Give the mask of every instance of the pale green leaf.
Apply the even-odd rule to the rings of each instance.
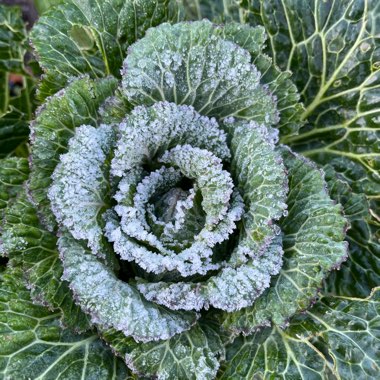
[[[198,317],[195,313],[172,311],[145,300],[133,286],[117,278],[115,274],[103,263],[66,232],[63,231],[58,243],[64,270],[64,279],[68,281],[77,302],[86,313],[90,315],[93,322],[103,328],[114,328],[122,332],[127,336],[131,336],[138,341],[163,340],[168,339],[174,335],[190,329],[195,324]]]
[[[158,101],[165,100],[179,104],[192,105],[200,114],[219,118],[234,117],[272,124],[276,123],[278,118],[275,101],[268,89],[260,84],[261,73],[251,63],[251,58],[248,52],[236,44],[220,37],[220,28],[205,20],[200,22],[182,23],[172,25],[165,23],[149,31],[144,38],[133,45],[123,65],[122,90],[132,104],[151,104]]]
[[[136,343],[132,338],[126,338],[121,334],[113,330],[107,330],[102,332],[102,336],[111,346],[117,352],[122,355],[133,372],[144,377],[172,380],[210,380],[214,379],[219,367],[219,360],[224,358],[224,349],[219,331],[212,319],[205,320],[199,323],[190,330],[165,341],[144,343]]]
[[[283,326],[292,315],[309,307],[315,297],[323,279],[328,275],[329,271],[340,266],[341,262],[345,260],[347,247],[343,240],[345,232],[346,221],[342,214],[342,206],[334,204],[328,195],[326,185],[321,172],[309,161],[283,147],[282,152],[289,179],[288,210],[288,215],[281,220],[280,225],[283,233],[284,249],[284,263],[279,275],[272,280],[270,287],[252,306],[230,314],[225,314],[224,327],[234,332],[252,333],[259,326],[273,324]]]
[[[66,152],[69,139],[73,136],[75,128],[84,124],[98,126],[100,116],[99,108],[106,98],[112,95],[117,85],[116,79],[110,77],[93,81],[87,77],[74,80],[70,85],[47,100],[37,111],[36,117],[31,126],[31,175],[29,183],[29,188],[33,202],[37,205],[41,220],[49,229],[53,229],[56,225],[47,196],[48,189],[52,181],[50,177],[59,161],[60,155]]]

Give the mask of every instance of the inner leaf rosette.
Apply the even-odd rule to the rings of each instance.
[[[102,103],[93,124],[90,117],[72,128],[71,138],[59,144],[62,154],[51,153],[58,162],[52,175],[47,197],[59,229],[58,246],[64,269],[63,279],[68,281],[76,301],[102,330],[111,327],[136,341],[168,339],[191,328],[209,310],[220,309],[218,316],[226,330],[249,332],[258,326],[274,322],[281,326],[293,313],[309,305],[326,273],[341,262],[345,254],[343,239],[345,222],[339,205],[334,205],[328,196],[322,174],[317,168],[285,147],[278,148],[278,130],[284,127],[294,129],[294,117],[277,110],[277,95],[283,106],[295,101],[294,93],[285,76],[276,75],[269,58],[261,52],[265,38],[260,28],[240,28],[233,24],[225,28],[204,22],[163,24],[148,31],[145,37],[130,47],[122,69],[122,80],[118,91]],[[36,146],[49,147],[51,143],[45,138],[41,116],[34,125]],[[89,82],[88,77],[72,83],[64,95],[81,89],[80,82]],[[33,163],[35,172],[42,161],[45,169],[50,168],[41,155]],[[90,96],[97,85],[92,80]],[[49,115],[49,104],[41,115]],[[292,100],[283,100],[287,93]]]

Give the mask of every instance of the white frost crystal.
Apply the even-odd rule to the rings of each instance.
[[[51,202],[52,210],[56,217],[72,234],[77,239],[86,239],[91,250],[98,255],[102,255],[102,246],[101,242],[103,234],[102,228],[99,224],[99,212],[106,207],[109,190],[109,178],[107,178],[104,165],[109,155],[114,141],[115,135],[113,128],[107,125],[102,125],[98,128],[84,125],[76,129],[76,133],[69,143],[69,152],[61,156],[61,161],[57,166],[52,177],[53,183],[49,191],[48,195]]]

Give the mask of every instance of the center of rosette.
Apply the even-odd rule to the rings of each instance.
[[[189,106],[178,106],[164,101],[151,107],[137,107],[124,121],[120,126],[114,157],[111,163],[111,172],[116,178],[120,177],[118,189],[114,197],[118,204],[113,209],[105,214],[106,226],[106,236],[122,260],[133,262],[146,272],[162,275],[169,273],[171,278],[189,277],[195,275],[204,275],[213,270],[219,269],[223,264],[214,258],[214,247],[226,240],[236,227],[234,223],[240,219],[244,207],[242,199],[234,188],[231,176],[223,167],[223,160],[228,161],[230,154],[226,141],[226,137],[214,119],[201,116]],[[157,217],[155,212],[159,203],[161,207],[166,203],[168,208],[164,211],[165,217]],[[179,186],[184,180],[193,185],[186,191]],[[150,171],[151,167],[159,169]]]

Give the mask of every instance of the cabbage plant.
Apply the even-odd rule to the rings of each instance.
[[[43,71],[36,96],[39,106],[30,124],[30,139],[26,149],[8,151],[0,168],[1,254],[8,260],[1,270],[0,317],[0,372],[5,379],[249,379],[258,378],[331,379],[375,379],[379,371],[379,237],[379,24],[380,10],[375,1],[261,1],[252,5],[247,2],[105,1],[69,0],[46,11],[29,36],[37,60]]]

